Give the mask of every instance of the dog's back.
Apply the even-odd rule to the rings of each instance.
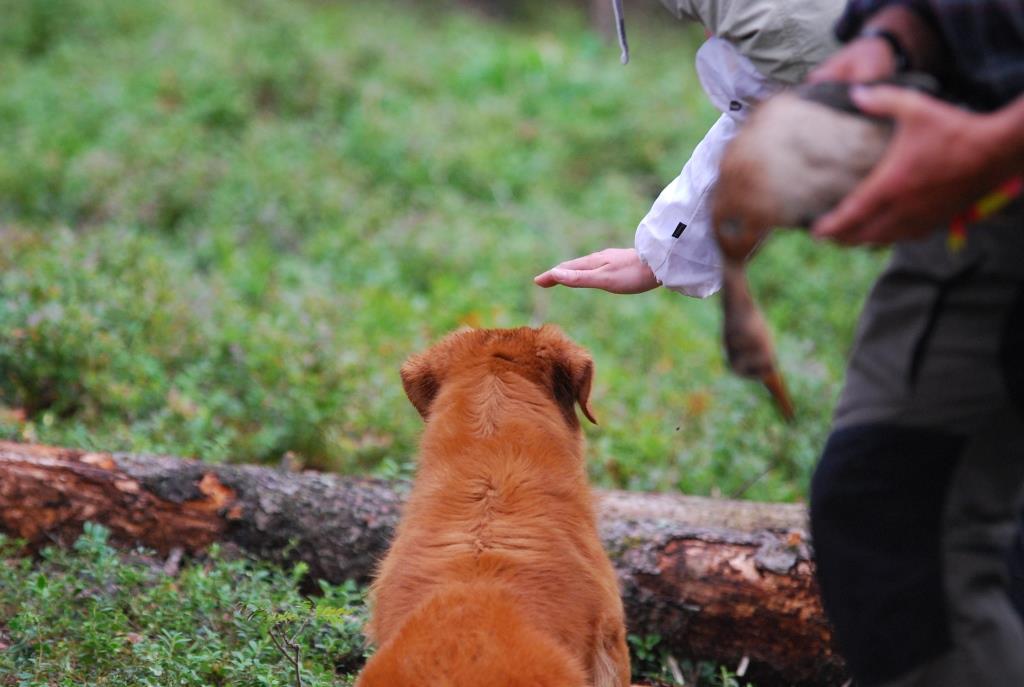
[[[574,687],[586,684],[586,674],[578,660],[548,634],[533,627],[516,603],[514,590],[489,582],[451,583],[442,586],[409,614],[393,638],[379,649],[360,678],[360,687],[397,687],[407,685],[444,685],[454,687]]]
[[[359,687],[443,685],[447,687],[539,687],[628,686],[629,668],[621,606],[615,576],[598,538],[591,494],[586,481],[575,402],[592,418],[587,401],[593,367],[589,357],[552,327],[536,330],[471,331],[454,335],[402,367],[407,395],[428,422],[421,447],[419,472],[396,538],[373,587],[374,615],[368,632],[380,647],[360,678]]]

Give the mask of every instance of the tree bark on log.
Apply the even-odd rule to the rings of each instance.
[[[0,442],[0,531],[26,540],[32,547],[73,542],[87,520],[108,526],[113,542],[130,546],[141,544],[165,553],[179,547],[196,554],[215,542],[229,542],[262,559],[286,564],[304,560],[312,576],[337,583],[350,578],[365,583],[388,546],[408,484],[307,472],[289,473],[263,467],[208,464],[168,457],[104,453]],[[660,647],[679,657],[710,659],[735,667],[747,658],[750,666],[745,678],[759,685],[841,685],[845,678],[841,660],[832,649],[830,631],[815,586],[804,512],[802,506],[729,501],[661,494],[599,491],[601,533],[620,578],[631,633],[662,636]]]

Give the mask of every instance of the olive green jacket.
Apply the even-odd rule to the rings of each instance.
[[[846,4],[846,0],[661,0],[664,5],[680,19],[698,22],[714,35],[730,42],[766,76],[791,84],[801,81],[808,71],[828,57],[839,46],[833,34],[833,28]]]

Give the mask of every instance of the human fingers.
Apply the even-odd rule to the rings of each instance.
[[[546,271],[536,276],[534,280],[537,285],[547,288],[560,284],[570,285],[565,283],[566,280],[577,282],[580,278],[571,273],[582,270],[593,270],[603,266],[608,263],[601,255],[601,251],[565,261]]]
[[[535,283],[545,288],[563,283],[562,279],[571,278],[566,276],[570,272],[584,270],[594,270],[606,265],[607,261],[599,252],[565,261],[542,273],[534,278]]]
[[[577,270],[587,270],[596,269],[601,267],[608,263],[606,251],[602,250],[583,256],[565,261],[555,266],[559,268]]]
[[[840,245],[849,246],[859,246],[863,245],[876,246],[888,245],[904,237],[896,235],[904,229],[902,221],[902,215],[896,207],[886,205],[883,209],[879,210],[863,221],[855,221],[843,226],[832,233],[815,236],[830,240]]]
[[[608,275],[598,270],[585,270],[569,269],[561,267],[555,267],[542,274],[535,277],[534,281],[540,286],[547,288],[557,285],[561,285],[572,288],[605,288]]]
[[[549,288],[560,284],[553,274],[554,268],[535,276],[533,280],[535,284],[543,288]]]
[[[895,149],[891,149],[871,173],[840,202],[832,211],[818,219],[812,227],[812,234],[818,238],[827,238],[843,244],[877,243],[885,237],[891,227],[892,216],[900,214],[892,201],[892,192],[906,184],[898,170],[901,165]],[[905,89],[883,86],[873,87],[857,86],[851,89],[851,96],[858,107],[868,114],[899,119],[905,117],[923,103],[918,99],[926,96]]]
[[[808,74],[806,78],[808,82],[836,81],[851,82],[876,81],[890,76],[895,72],[896,64],[890,48],[882,39],[868,37],[853,41]]]
[[[873,235],[872,229],[876,229],[877,220],[890,204],[887,190],[891,186],[887,169],[881,168],[872,173],[831,211],[817,220],[810,231],[815,238],[828,239],[844,244],[851,245],[866,242],[866,238]]]
[[[866,114],[895,119],[902,119],[917,111],[928,104],[931,99],[926,95],[909,89],[892,86],[854,86],[850,92],[851,98],[860,110]]]
[[[847,60],[834,58],[823,63],[809,72],[806,77],[806,81],[810,83],[814,83],[830,81],[850,81],[849,76],[854,66]]]

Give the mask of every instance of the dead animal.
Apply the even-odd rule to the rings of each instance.
[[[794,409],[777,366],[769,329],[752,296],[745,271],[746,263],[771,230],[778,227],[805,227],[837,205],[873,168],[885,151],[893,131],[891,121],[862,114],[851,101],[848,84],[832,82],[808,85],[775,96],[759,106],[725,151],[721,162],[712,215],[716,238],[723,256],[724,343],[730,366],[738,375],[761,380],[770,392],[781,414],[788,420],[794,418]],[[910,74],[892,84],[934,91],[929,78]]]

